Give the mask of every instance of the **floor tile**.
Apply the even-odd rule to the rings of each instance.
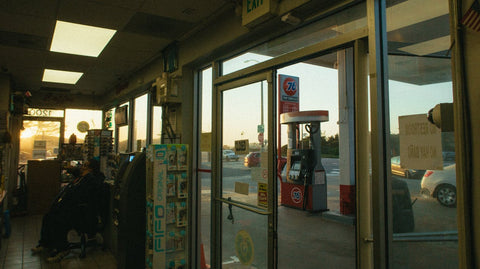
[[[24,263],[22,269],[41,269],[42,267],[42,266],[41,262],[32,262],[30,263]]]
[[[100,248],[93,247],[87,248],[87,257],[83,259],[79,258],[80,253],[79,249],[72,250],[70,254],[61,261],[56,263],[48,263],[46,260],[47,256],[47,252],[32,254],[30,249],[37,244],[41,227],[42,216],[25,216],[23,217],[16,217],[12,219],[12,233],[10,239],[2,239],[2,246],[0,249],[0,269],[34,269],[38,268],[45,269],[67,269],[71,268],[90,269],[112,269],[117,268],[116,261],[110,251],[105,251]]]

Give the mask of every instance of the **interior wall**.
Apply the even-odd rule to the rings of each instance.
[[[7,110],[9,109],[10,97],[11,85],[9,76],[5,74],[0,74],[0,110]]]
[[[182,82],[180,86],[182,92],[181,96],[183,96],[182,100],[182,104],[180,112],[180,132],[182,136],[182,142],[193,146],[193,137],[194,131],[193,127],[194,117],[193,119],[194,111],[194,106],[193,102],[194,98],[194,71],[190,68],[184,67],[183,69]]]
[[[100,97],[95,95],[87,95],[58,93],[48,92],[37,92],[29,98],[31,99],[31,104],[35,104],[35,108],[48,108],[61,109],[70,108],[93,109],[98,109],[103,106],[103,102],[102,102]]]
[[[11,141],[3,145],[5,165],[4,170],[0,172],[0,176],[2,172],[5,177],[5,188],[8,194],[13,193],[16,187],[16,165],[18,162],[19,145],[20,137],[16,135],[11,135]],[[12,92],[12,86],[10,76],[5,74],[0,74],[0,111],[10,111],[10,95]],[[8,124],[7,128],[3,130],[0,129],[0,136],[3,137],[4,133],[8,131],[11,134],[15,134],[20,132],[21,124],[21,115],[14,115],[10,113],[2,114],[8,118],[0,120],[7,120]],[[12,204],[12,195],[7,195],[8,200],[4,203],[4,207],[7,208]]]
[[[163,58],[159,57],[161,58],[152,59],[150,63],[139,71],[138,73],[132,75],[127,82],[124,83],[113,88],[109,93],[104,96],[101,101],[102,105],[101,108],[109,108],[116,105],[120,104],[127,100],[129,96],[140,88],[149,88],[154,80],[162,75],[163,71]]]

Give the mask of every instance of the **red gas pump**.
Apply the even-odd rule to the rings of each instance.
[[[327,211],[327,183],[325,170],[321,161],[321,134],[320,123],[328,121],[328,111],[320,110],[317,111],[305,111],[284,113],[280,115],[280,122],[287,125],[288,141],[286,170],[285,179],[281,181],[281,204],[285,206],[311,211]],[[298,124],[305,124],[305,129],[310,134],[309,149],[299,149],[297,145],[299,139]]]

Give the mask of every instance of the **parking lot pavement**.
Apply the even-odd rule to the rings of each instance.
[[[407,179],[395,176],[395,178],[406,182],[410,192],[411,198],[413,203],[412,208],[414,213],[415,223],[415,228],[414,232],[429,232],[452,231],[457,230],[457,225],[456,216],[457,212],[456,208],[450,208],[442,206],[435,198],[427,197],[420,193],[420,188],[421,180],[415,179]]]

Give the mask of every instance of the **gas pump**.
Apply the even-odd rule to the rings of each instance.
[[[286,178],[281,183],[281,203],[282,205],[309,211],[327,211],[327,183],[325,170],[321,161],[321,132],[320,123],[328,121],[328,111],[320,110],[316,111],[305,111],[284,113],[280,115],[280,124],[287,124],[288,141],[286,171]],[[305,128],[310,136],[308,149],[300,149],[298,145],[299,139],[299,135],[298,128],[299,124],[305,124]]]

